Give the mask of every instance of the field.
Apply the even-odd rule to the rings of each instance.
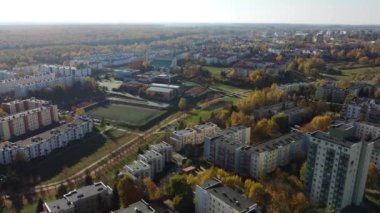
[[[380,67],[360,67],[351,69],[335,67],[335,69],[339,70],[343,73],[341,75],[325,74],[323,74],[324,76],[336,79],[337,80],[350,80],[353,75],[356,74],[376,73],[380,74]]]
[[[231,68],[227,67],[222,67],[206,66],[201,67],[210,71],[208,72],[210,72],[212,76],[220,77],[221,70],[222,72],[223,70],[226,71]]]
[[[118,147],[128,142],[133,135],[121,132],[120,130],[110,129],[102,134],[95,132],[85,139],[65,148],[65,149],[48,156],[44,161],[40,161],[32,166],[31,170],[33,174],[39,174],[43,183],[51,183],[72,175],[78,172]],[[66,157],[70,155],[70,159]]]
[[[126,124],[136,126],[143,126],[150,121],[155,118],[165,113],[165,111],[154,109],[145,108],[134,106],[115,104],[110,104],[105,106],[100,106],[88,112],[90,114],[95,118],[99,119],[103,119],[103,118],[107,121],[118,124]]]

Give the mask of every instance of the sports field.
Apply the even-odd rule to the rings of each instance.
[[[88,112],[90,114],[95,118],[100,119],[104,119],[109,122],[122,124],[123,123],[136,126],[142,126],[144,125],[153,119],[166,112],[162,110],[146,108],[135,106],[116,104],[110,104],[105,106],[100,106]]]

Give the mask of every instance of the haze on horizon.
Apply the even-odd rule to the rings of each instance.
[[[196,0],[189,1],[179,0],[69,0],[62,1],[41,0],[6,0],[1,2],[2,11],[0,15],[0,23],[5,24],[62,23],[278,23],[301,24],[337,24],[360,25],[380,25],[379,0],[321,0],[317,1],[295,0]]]

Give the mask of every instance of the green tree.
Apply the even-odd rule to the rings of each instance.
[[[280,133],[285,133],[290,131],[289,119],[288,115],[287,115],[283,113],[280,113],[273,116],[272,116],[271,120],[275,123],[276,123],[278,129]]]
[[[36,213],[39,213],[44,211],[44,206],[43,208],[44,203],[42,199],[40,198],[39,197],[38,203],[36,209]]]
[[[179,109],[182,111],[184,111],[187,107],[187,99],[183,98],[180,98],[178,105]]]
[[[118,190],[117,185],[116,183],[113,187],[111,202],[111,210],[114,211],[120,209],[120,199]]]
[[[193,198],[192,194],[188,196],[182,195],[176,195],[173,200],[173,205],[174,209],[178,212],[189,213],[194,212],[194,207]]]
[[[129,176],[125,175],[119,181],[117,187],[119,193],[120,199],[122,202],[124,207],[128,207],[127,206],[140,200],[141,198],[141,194],[137,187],[133,181]]]
[[[300,169],[300,175],[299,173],[300,179],[303,183],[305,180],[307,169],[307,161],[305,161],[302,165]]]
[[[88,173],[85,177],[85,184],[86,186],[94,184],[93,183],[93,179],[91,175],[89,174]]]
[[[186,195],[192,194],[192,190],[191,185],[187,183],[187,180],[185,175],[179,175],[177,174],[169,179],[169,182],[167,188],[168,195],[173,198],[174,197],[177,195],[185,194]]]
[[[62,196],[68,192],[66,186],[62,184],[58,187],[56,198],[60,199],[60,198],[64,197]]]

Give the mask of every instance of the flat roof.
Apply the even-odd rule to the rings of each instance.
[[[135,203],[131,204],[126,208],[113,211],[113,213],[154,213],[155,211],[148,203],[143,200],[142,200]]]
[[[354,144],[358,142],[360,141],[358,141],[340,140],[340,139],[330,136],[329,134],[321,131],[317,131],[309,134],[315,138],[339,145],[346,147],[350,147]]]
[[[193,128],[196,129],[204,129],[208,128],[217,127],[217,125],[211,122],[207,122],[207,123],[194,126]]]
[[[137,171],[143,169],[149,169],[150,167],[149,165],[141,161],[136,161],[136,160],[132,163],[125,166],[134,171]]]
[[[69,209],[74,208],[74,205],[70,202],[65,199],[66,198],[63,198],[56,200],[49,203],[46,203],[46,205],[50,210],[50,211],[54,213]]]
[[[86,197],[91,197],[101,193],[107,190],[110,190],[110,188],[109,188],[101,182],[97,182],[99,183],[94,183],[93,185],[85,186],[78,189],[72,191],[64,195],[64,199],[65,198],[69,201],[74,203],[79,200]]]
[[[257,204],[254,202],[247,199],[246,197],[229,187],[223,186],[219,181],[219,185],[217,180],[210,180],[210,182],[207,182],[201,186],[204,190],[206,190],[211,194],[221,200],[229,206],[239,212],[249,213],[250,212],[256,212]]]
[[[277,138],[266,141],[259,144],[255,145],[252,146],[253,151],[261,153],[259,152],[262,152],[269,151],[277,149],[280,147],[287,145],[300,140],[304,137],[303,133],[296,131],[294,131],[287,134],[281,136]]]
[[[148,90],[156,92],[160,92],[167,93],[171,92],[175,89],[171,88],[167,88],[161,87],[152,86],[148,88]]]

